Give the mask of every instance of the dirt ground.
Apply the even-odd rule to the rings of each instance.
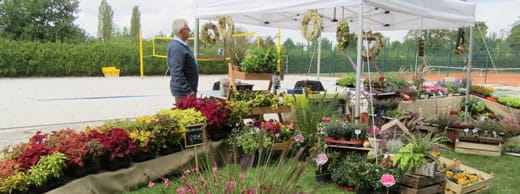
[[[474,84],[500,85],[504,85],[518,87],[520,86],[520,73],[505,73],[501,72],[497,73],[493,72],[488,72],[487,78],[485,72],[473,72],[471,77],[473,85]],[[443,80],[447,77],[453,80],[460,80],[465,79],[466,73],[461,72],[459,73],[454,73],[450,72],[448,75],[446,72],[440,73],[430,72],[432,73],[427,74],[426,79],[427,81],[432,82]],[[411,79],[411,75],[404,76],[408,79]]]

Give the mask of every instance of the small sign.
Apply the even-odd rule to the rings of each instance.
[[[190,126],[186,127],[185,142],[185,147],[193,147],[202,144],[204,140],[203,132],[205,127],[205,125],[192,125],[194,126]]]

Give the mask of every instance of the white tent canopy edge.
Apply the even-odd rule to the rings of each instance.
[[[219,16],[231,16],[235,23],[272,27],[278,27],[290,29],[300,29],[301,18],[307,10],[313,9],[318,11],[323,17],[324,31],[336,31],[336,20],[347,19],[352,30],[356,32],[358,37],[362,37],[362,31],[378,31],[424,29],[449,29],[467,26],[474,26],[476,4],[457,0],[330,0],[270,0],[256,1],[234,0],[195,0],[195,10],[196,24],[195,54],[198,54],[198,37],[199,19],[215,20]],[[356,78],[355,123],[359,123],[360,116],[359,103],[360,96],[361,56],[362,40],[358,38],[357,45]],[[468,59],[467,78],[469,83],[471,72],[473,32],[471,27],[470,38],[470,46]],[[467,84],[466,103],[466,111],[469,98],[469,84]]]

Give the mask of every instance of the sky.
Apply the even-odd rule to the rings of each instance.
[[[167,35],[171,33],[171,24],[174,18],[186,18],[193,30],[194,17],[191,11],[194,6],[194,0],[106,0],[114,12],[114,23],[120,28],[127,27],[129,29],[132,9],[134,5],[138,5],[141,13],[141,25],[144,37],[147,38],[160,34]],[[485,21],[489,28],[489,32],[496,33],[499,37],[504,36],[509,32],[515,21],[520,20],[520,13],[517,11],[520,6],[520,0],[467,0],[476,3],[476,19],[479,21]],[[96,36],[98,19],[97,18],[99,5],[102,0],[80,0],[78,17],[75,22],[91,36]],[[262,36],[274,36],[276,33],[276,29],[241,25],[247,30],[256,32]],[[282,37],[290,37],[294,40],[299,41],[304,41],[301,31],[287,30],[282,30]],[[382,33],[392,40],[397,40],[402,41],[407,31],[388,31]],[[335,33],[326,33],[324,37],[335,40]]]

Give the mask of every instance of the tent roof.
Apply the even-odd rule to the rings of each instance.
[[[344,19],[348,20],[352,31],[358,28],[360,4],[362,5],[364,17],[363,26],[364,30],[384,31],[391,30],[428,29],[440,29],[455,28],[472,25],[475,21],[475,4],[458,0],[338,0],[259,0],[255,1],[235,0],[196,0],[195,17],[202,19],[214,20],[219,16],[227,15],[232,17],[235,23],[246,24],[269,27],[280,27],[286,29],[300,29],[301,23],[301,19],[307,10],[312,9],[316,9],[322,15],[324,27],[324,31],[335,32],[337,22],[330,21],[334,18],[339,20]]]

